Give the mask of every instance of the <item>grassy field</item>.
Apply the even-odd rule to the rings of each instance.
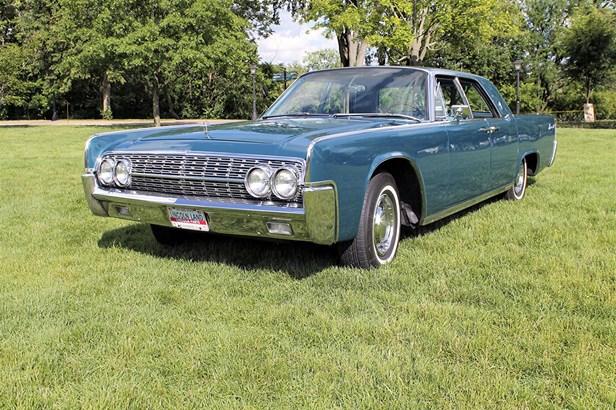
[[[337,267],[330,249],[307,245],[217,238],[169,249],[156,245],[145,225],[91,216],[84,201],[80,179],[83,143],[97,128],[0,128],[0,408],[92,407],[341,408],[478,408],[614,408],[616,404],[616,131],[559,130],[560,147],[556,165],[534,180],[523,203],[492,201],[416,236],[406,236],[394,264],[380,270],[362,271]]]

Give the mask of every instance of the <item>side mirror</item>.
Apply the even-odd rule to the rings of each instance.
[[[457,121],[471,118],[471,111],[470,106],[466,105],[452,105],[451,108],[452,114],[455,120]]]

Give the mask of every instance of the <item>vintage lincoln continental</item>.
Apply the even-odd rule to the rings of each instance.
[[[437,69],[402,67],[366,67],[310,72],[299,79],[256,121],[211,126],[199,124],[97,134],[86,143],[83,183],[88,204],[93,214],[149,223],[155,239],[168,246],[186,238],[185,229],[236,235],[307,241],[325,245],[337,245],[342,264],[366,268],[382,266],[394,259],[400,238],[401,225],[413,227],[429,224],[488,198],[503,194],[508,200],[521,200],[525,195],[527,180],[554,162],[556,152],[555,123],[551,116],[515,116],[492,83],[484,78],[470,74]]]

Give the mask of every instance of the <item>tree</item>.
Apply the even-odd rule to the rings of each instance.
[[[226,113],[237,112],[237,104],[241,107],[246,95],[249,63],[256,60],[256,47],[247,36],[248,24],[245,20],[232,12],[230,0],[198,0],[191,2],[180,0],[148,0],[127,11],[131,29],[121,47],[127,69],[140,78],[152,96],[152,110],[155,124],[160,126],[160,97],[162,93],[169,93],[171,102],[173,95],[180,96],[185,100],[184,110],[196,116],[212,115],[222,116]]]
[[[534,99],[537,105],[532,109],[538,112],[543,111],[549,106],[554,104],[556,100],[562,99],[564,89],[567,84],[563,80],[561,67],[564,56],[556,40],[557,36],[569,22],[574,9],[580,0],[518,0],[523,19],[524,30],[523,41],[523,49],[516,53],[515,59],[523,59],[526,67],[530,70],[530,75],[523,74],[524,82],[533,82],[535,87],[525,87],[530,90],[534,90],[537,94]]]
[[[251,29],[255,35],[265,37],[271,34],[272,30],[272,26],[280,23],[279,13],[285,0],[234,0],[232,4],[232,9],[234,13],[248,21],[251,25]]]
[[[60,70],[60,64],[66,57],[71,45],[65,41],[63,26],[56,24],[55,15],[61,7],[60,0],[23,0],[14,4],[18,5],[13,28],[16,40],[20,45],[22,53],[27,56],[27,64],[23,67],[25,76],[29,82],[30,93],[26,109],[27,113],[34,112],[37,116],[46,114],[51,107],[51,118],[55,120],[58,116],[58,101],[70,88],[70,80]]]
[[[15,18],[17,14],[17,10],[15,6],[14,1],[10,0],[0,0],[0,46],[10,43],[15,41]]]
[[[379,60],[382,65],[386,60],[382,55],[387,55],[394,63],[410,65],[422,64],[429,52],[443,47],[448,43],[474,44],[478,41],[488,41],[498,33],[508,33],[518,29],[517,13],[511,13],[511,3],[498,0],[378,0],[377,11],[370,16],[373,20],[370,26],[375,28],[374,32],[367,37],[368,41],[380,50]]]
[[[371,25],[378,17],[374,15],[377,11],[376,0],[301,0],[290,2],[290,8],[294,14],[304,20],[316,22],[315,28],[325,28],[330,33],[335,35],[337,39],[341,64],[345,67],[365,65],[366,51],[369,45],[365,38],[373,32]]]
[[[600,9],[593,6],[579,8],[573,18],[571,27],[562,32],[561,42],[564,52],[568,57],[565,63],[565,70],[571,79],[579,79],[584,85],[586,103],[590,103],[591,96],[594,88],[604,83],[608,80],[616,62],[616,14],[608,9]]]
[[[325,69],[336,68],[341,66],[338,51],[334,49],[324,49],[306,53],[303,60],[303,64],[307,71],[321,70]]]
[[[0,118],[5,119],[8,115],[8,107],[14,107],[23,108],[27,107],[31,84],[23,75],[24,68],[27,64],[27,57],[19,46],[15,44],[0,45]]]
[[[125,14],[127,4],[120,0],[101,1],[89,0],[61,0],[62,6],[56,14],[56,25],[62,29],[62,38],[71,45],[70,51],[60,64],[59,70],[72,81],[79,80],[92,80],[96,82],[100,91],[100,112],[104,118],[108,119],[112,117],[111,99],[112,85],[125,83],[125,69],[123,65],[123,56],[120,52],[123,42],[129,28]]]

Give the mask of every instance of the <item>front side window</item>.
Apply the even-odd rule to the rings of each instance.
[[[405,68],[368,68],[364,69],[343,69],[312,73],[300,78],[266,113],[264,117],[292,115],[306,115],[363,114],[408,116],[423,120],[427,119],[426,102],[427,74],[422,71]]]
[[[435,116],[436,120],[451,120],[454,116],[451,107],[454,105],[465,105],[464,100],[453,78],[437,78],[437,83],[435,91]]]

